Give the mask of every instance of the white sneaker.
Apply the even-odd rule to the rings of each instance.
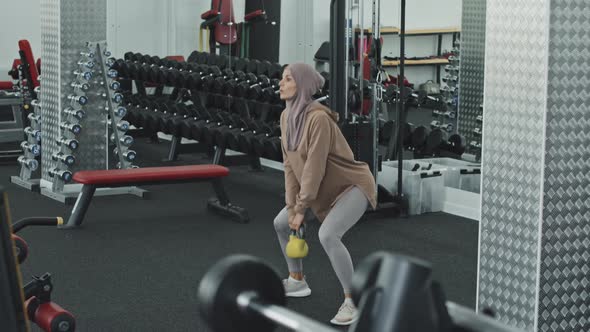
[[[358,310],[354,305],[351,299],[346,299],[339,309],[337,314],[335,316],[330,322],[335,325],[339,325],[343,326],[353,324],[358,318]]]
[[[311,295],[311,290],[306,282],[305,278],[300,281],[290,277],[287,279],[282,280],[285,291],[286,297],[306,297]]]

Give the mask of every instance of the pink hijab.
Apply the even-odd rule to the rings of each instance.
[[[289,151],[293,151],[297,149],[302,136],[306,116],[311,107],[310,107],[314,101],[312,96],[324,86],[324,78],[310,65],[303,63],[294,63],[286,67],[290,70],[297,87],[296,93],[294,97],[286,101],[286,110],[288,115],[287,122],[287,147]]]

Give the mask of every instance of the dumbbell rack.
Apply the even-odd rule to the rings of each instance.
[[[460,41],[456,40],[453,48],[450,53],[449,60],[449,65],[445,66],[444,69],[446,73],[442,80],[446,84],[441,89],[442,94],[445,102],[446,108],[445,112],[435,111],[434,110],[433,115],[436,119],[431,125],[437,126],[450,134],[457,132],[458,95],[459,89],[458,85],[460,74],[460,48],[459,50]]]
[[[70,184],[74,173],[81,170],[93,170],[108,169],[112,166],[109,160],[109,141],[115,145],[114,152],[118,168],[129,168],[136,155],[134,151],[127,149],[132,142],[125,133],[129,128],[129,123],[120,120],[126,115],[126,109],[120,105],[124,97],[117,91],[121,85],[116,80],[118,73],[110,68],[114,61],[107,49],[105,41],[87,43],[86,49],[79,53],[76,69],[71,72],[73,79],[69,84],[62,84],[61,89],[66,91],[60,101],[61,107],[51,102],[47,105],[43,104],[42,111],[43,120],[41,133],[43,142],[41,194],[65,203],[73,203],[81,189],[80,185]],[[100,191],[99,195],[132,194],[142,197],[146,191],[133,187],[124,187],[120,188],[108,188]]]
[[[37,192],[39,191],[40,179],[36,172],[39,168],[39,163],[38,158],[41,152],[41,145],[40,145],[42,137],[41,132],[41,108],[38,100],[31,100],[31,106],[33,106],[33,112],[29,113],[28,118],[30,121],[30,126],[24,128],[24,131],[26,139],[20,145],[24,152],[22,156],[18,157],[18,161],[20,165],[20,171],[18,176],[11,176],[11,182],[29,190]]]

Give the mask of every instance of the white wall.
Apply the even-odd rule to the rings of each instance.
[[[198,36],[199,26],[201,22],[200,15],[210,9],[210,0],[107,0],[107,43],[114,56],[122,57],[125,52],[130,51],[160,56],[173,55],[182,55],[186,57],[193,51],[198,49]],[[35,58],[39,57],[41,52],[40,9],[40,0],[20,0],[18,1],[7,1],[0,12],[0,80],[9,80],[8,71],[14,58],[18,58],[18,39],[29,39]],[[245,9],[245,0],[233,0],[236,23],[243,21]]]
[[[198,36],[201,13],[210,8],[210,0],[107,0],[107,41],[115,56],[120,57],[127,51],[131,51],[162,56],[169,55],[182,55],[186,57],[194,50],[198,49]],[[279,63],[287,63],[298,61],[313,62],[313,56],[322,43],[329,39],[329,14],[330,0],[281,0],[281,37]],[[0,18],[0,80],[8,79],[7,72],[14,58],[18,57],[17,40],[22,39],[29,39],[35,56],[40,56],[40,45],[39,0],[8,1],[3,7]],[[407,28],[411,29],[461,26],[461,0],[407,0]],[[408,57],[431,55],[436,52],[436,37],[409,37],[406,44]],[[399,26],[399,0],[381,0],[381,26]],[[434,67],[407,67],[409,80],[419,83],[435,78]],[[399,56],[399,38],[394,35],[384,35],[383,55]],[[245,9],[245,0],[234,0],[234,7],[236,22],[242,22]],[[364,5],[364,26],[371,26],[372,0],[360,0]],[[443,49],[450,49],[450,36],[445,36]],[[355,10],[352,14],[354,26],[359,23],[358,14]]]
[[[39,22],[40,10],[40,0],[21,0],[19,1],[5,1],[0,10],[0,80],[9,80],[8,72],[14,59],[19,58],[18,49],[18,40],[26,39],[30,42],[33,54],[36,58],[40,57],[41,50],[40,45],[40,20]]]

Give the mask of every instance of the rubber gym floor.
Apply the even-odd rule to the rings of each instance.
[[[251,219],[250,224],[241,224],[206,211],[206,200],[213,194],[211,186],[206,183],[180,184],[143,187],[151,192],[151,199],[145,200],[132,196],[95,197],[80,230],[66,231],[43,227],[30,227],[18,233],[28,242],[30,249],[29,259],[20,267],[25,283],[31,276],[51,272],[54,284],[53,301],[75,314],[78,331],[210,331],[198,314],[197,288],[200,280],[209,267],[224,256],[235,253],[249,254],[263,258],[283,277],[287,274],[286,266],[279,248],[273,226],[273,218],[283,206],[283,172],[267,168],[262,172],[252,172],[245,166],[231,167],[225,186],[233,203],[248,209]],[[373,251],[384,250],[419,257],[433,263],[434,278],[442,283],[448,300],[474,308],[476,291],[478,222],[442,213],[433,213],[401,219],[372,215],[364,218],[343,238],[356,264]],[[305,273],[312,290],[312,296],[304,299],[288,299],[288,308],[327,324],[342,302],[341,287],[317,238],[318,222],[308,225],[309,257],[304,260]],[[0,166],[1,184],[6,187],[9,194],[13,220],[33,216],[68,216],[71,207],[11,184],[9,178],[19,172],[14,163]],[[140,167],[162,165],[161,161],[167,154],[168,143],[147,144],[145,139],[138,139],[133,147],[138,153]],[[204,163],[211,162],[200,155],[182,155],[181,160],[170,165]]]

